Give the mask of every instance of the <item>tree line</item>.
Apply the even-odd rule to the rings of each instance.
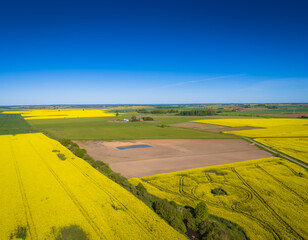
[[[216,115],[216,112],[213,110],[209,109],[207,110],[189,110],[181,111],[176,115],[185,116],[207,116]]]

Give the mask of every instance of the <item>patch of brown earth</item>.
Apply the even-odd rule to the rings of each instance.
[[[112,169],[128,178],[135,177],[141,177],[161,173],[165,173],[193,168],[229,163],[268,157],[273,155],[241,139],[207,139],[203,140],[195,139],[163,139],[161,140],[142,140],[120,141],[89,141],[85,142],[79,141],[75,141],[80,147],[86,149],[90,156],[97,160],[101,160],[109,164]],[[136,148],[120,150],[116,147],[135,145],[144,145],[152,146],[149,148]]]

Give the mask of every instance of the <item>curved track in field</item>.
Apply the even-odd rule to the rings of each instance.
[[[194,201],[198,201],[202,200],[206,202],[209,205],[217,208],[221,208],[228,211],[232,212],[236,212],[244,217],[246,217],[255,222],[262,228],[267,230],[273,237],[273,239],[278,240],[282,240],[282,238],[276,230],[268,223],[263,220],[253,216],[247,213],[232,206],[231,207],[219,204],[215,202],[210,201],[206,199],[201,198],[196,194],[196,190],[198,186],[193,187],[191,191],[192,194],[187,193],[183,191],[183,187],[178,186],[182,193],[173,191],[162,187],[149,181],[142,179],[141,180],[162,191],[169,193],[173,195],[176,195],[180,197],[184,197],[190,199]],[[183,180],[179,180],[179,183],[183,184]]]

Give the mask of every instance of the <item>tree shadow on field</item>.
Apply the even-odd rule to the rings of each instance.
[[[55,229],[57,228],[55,227],[52,228],[52,232],[55,237],[55,240],[89,240],[88,235],[80,226],[76,225],[69,225],[71,226],[66,226],[59,229]]]

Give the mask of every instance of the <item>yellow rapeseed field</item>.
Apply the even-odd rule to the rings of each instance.
[[[55,239],[55,235],[62,226],[79,225],[88,235],[91,240],[114,239],[186,239],[186,237],[177,232],[161,219],[142,202],[120,186],[97,171],[83,160],[75,156],[58,142],[47,137],[41,133],[30,133],[32,134],[0,135],[0,240],[11,239],[19,226],[27,229],[27,239],[41,240],[46,239]],[[57,154],[63,154],[66,159],[62,161]]]
[[[259,142],[273,149],[286,154],[302,161],[308,163],[308,119],[277,118],[267,118],[265,119],[213,119],[197,120],[193,122],[196,122],[209,124],[222,125],[232,127],[240,127],[244,126],[257,127],[263,127],[260,129],[245,130],[233,131],[232,130],[224,132],[227,133],[254,138],[254,140]]]
[[[7,114],[21,114],[26,120],[37,119],[51,119],[70,118],[79,118],[100,117],[111,117],[116,116],[116,114],[107,112],[109,110],[107,109],[80,109],[76,110],[70,109],[57,109],[53,110],[35,110],[13,111],[5,111],[2,113]]]
[[[268,158],[216,166],[193,169],[165,174],[160,174],[146,177],[130,179],[130,182],[136,185],[141,181],[149,192],[161,198],[166,198],[183,205],[195,206],[200,200],[204,200],[208,205],[210,213],[232,221],[241,226],[245,231],[250,239],[308,239],[308,191],[308,171],[301,167],[286,160],[278,158]],[[218,188],[219,195],[214,195],[211,191]],[[221,195],[225,191],[227,195]]]
[[[230,130],[225,132],[248,137],[308,137],[308,120],[306,119],[279,118],[259,118],[257,119],[212,119],[196,120],[192,122],[194,122],[210,124],[226,126],[231,127],[241,127],[246,126],[263,128],[261,129],[257,129],[234,131]]]
[[[254,140],[274,149],[300,160],[304,162],[308,163],[308,138],[256,138]]]

